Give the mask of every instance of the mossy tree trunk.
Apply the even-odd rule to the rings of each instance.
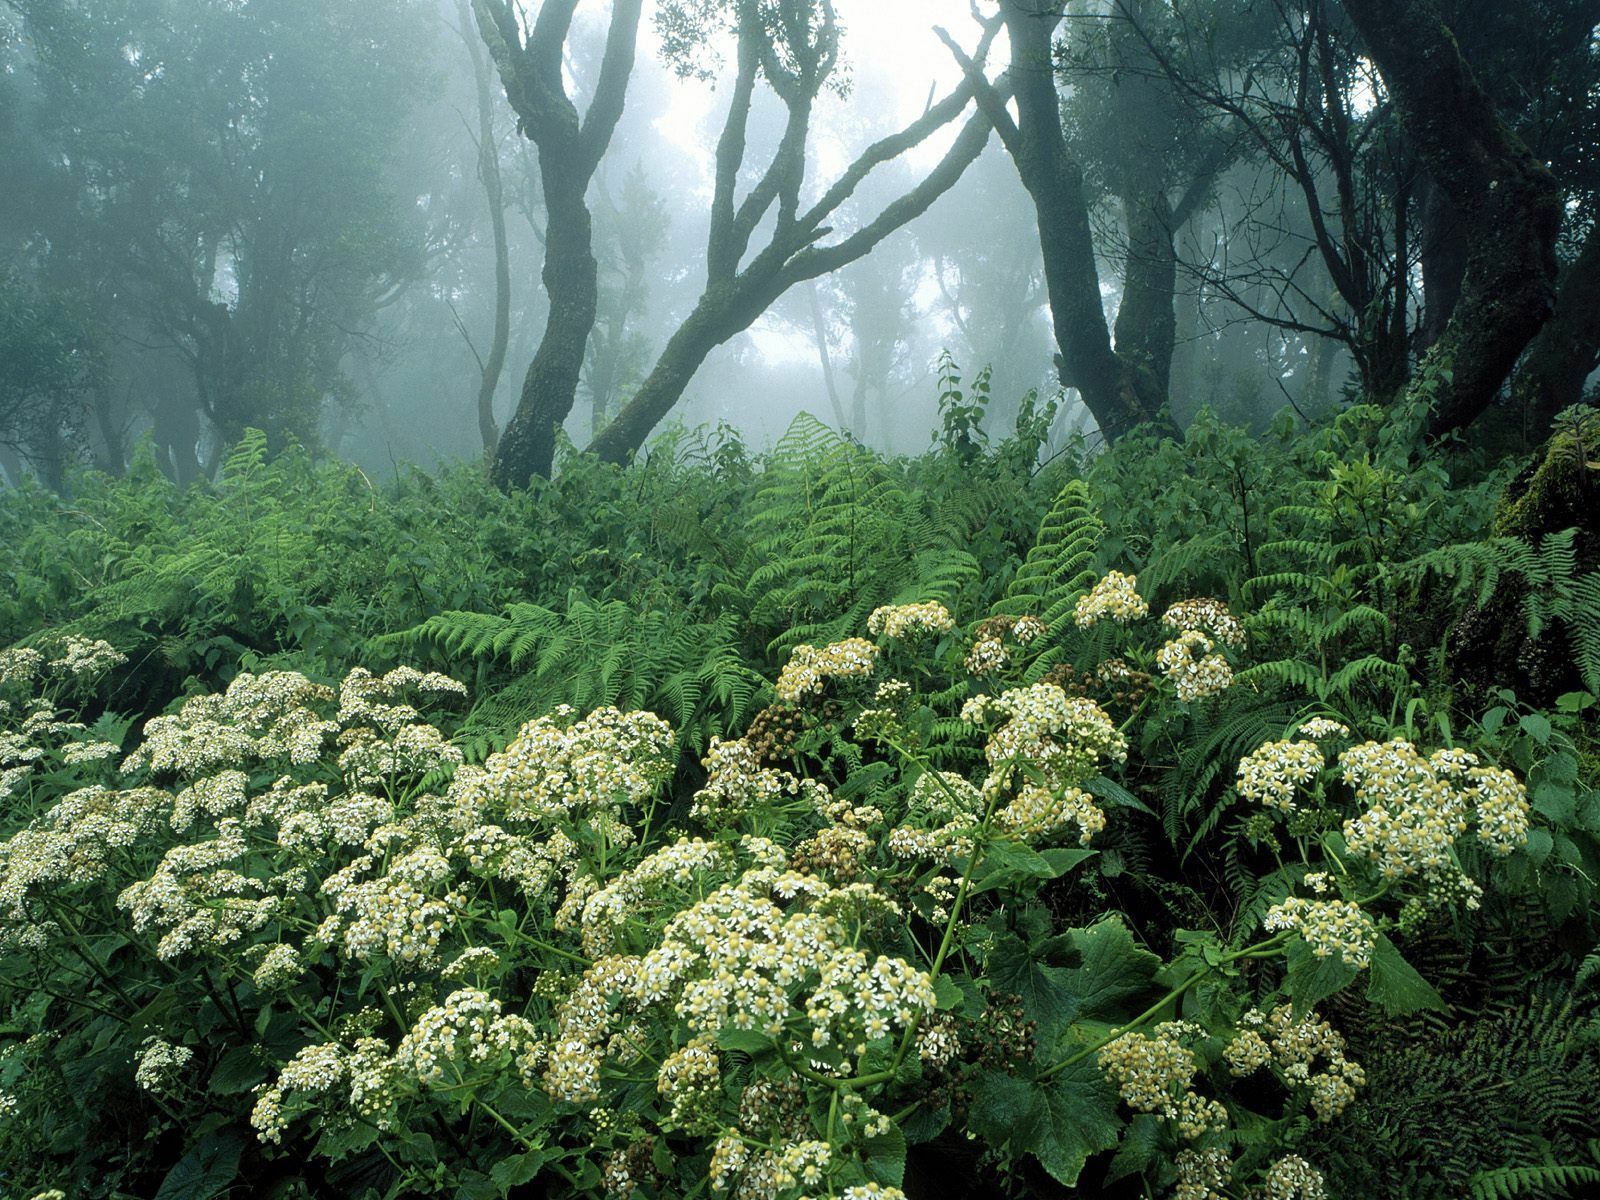
[[[1562,213],[1560,190],[1552,173],[1503,120],[1490,97],[1474,76],[1433,0],[1343,0],[1344,8],[1366,44],[1400,115],[1401,124],[1433,180],[1460,212],[1469,246],[1459,296],[1434,349],[1450,366],[1449,379],[1438,381],[1430,430],[1437,435],[1470,425],[1489,405],[1554,307],[1557,267],[1554,250]]]
[[[550,306],[542,339],[526,375],[517,407],[500,438],[491,465],[491,479],[504,490],[551,472],[557,430],[573,407],[589,338],[598,310],[598,266],[592,249],[592,224],[585,195],[620,119],[633,66],[643,0],[614,0],[602,61],[587,112],[581,115],[568,93],[564,70],[564,50],[578,0],[545,0],[525,35],[518,7],[506,0],[474,0],[474,14],[523,133],[537,145],[547,221],[542,279]]]

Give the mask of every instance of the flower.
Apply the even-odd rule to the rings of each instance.
[[[1149,611],[1147,602],[1137,593],[1137,577],[1112,570],[1094,584],[1090,591],[1078,599],[1074,609],[1074,622],[1080,628],[1090,628],[1104,619],[1124,623],[1147,616]]]
[[[1267,930],[1293,930],[1301,935],[1316,957],[1339,956],[1349,966],[1361,969],[1369,965],[1371,952],[1377,940],[1377,930],[1370,917],[1355,903],[1342,900],[1309,900],[1292,896],[1268,910],[1262,926]]]
[[[1186,702],[1225,691],[1233,682],[1233,672],[1227,660],[1215,651],[1216,645],[1212,639],[1198,630],[1187,630],[1163,645],[1157,653],[1157,665],[1161,672],[1173,680],[1178,698]]]
[[[913,638],[926,634],[944,634],[954,630],[955,623],[949,611],[941,604],[932,601],[896,606],[881,606],[870,614],[867,625],[869,632],[896,640]]]
[[[831,679],[865,678],[875,671],[878,648],[863,638],[853,637],[818,648],[805,644],[795,646],[774,687],[780,699],[789,703],[820,694]]]
[[[1243,627],[1224,602],[1218,599],[1206,597],[1181,600],[1171,605],[1162,617],[1162,624],[1177,633],[1194,631],[1204,634],[1209,638],[1232,648],[1242,648],[1247,640]]]
[[[156,1038],[148,1038],[138,1054],[134,1080],[137,1086],[150,1092],[163,1092],[171,1087],[181,1069],[193,1059],[194,1055],[192,1048],[172,1044]]]
[[[1287,812],[1295,811],[1294,795],[1296,791],[1314,781],[1325,765],[1322,752],[1315,742],[1301,741],[1272,741],[1264,744],[1240,760],[1237,772],[1237,789],[1242,798]]]

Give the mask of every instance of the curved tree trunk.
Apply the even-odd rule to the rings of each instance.
[[[1582,401],[1587,378],[1600,364],[1600,225],[1588,233],[1579,255],[1563,272],[1554,314],[1531,344],[1513,382],[1513,399],[1521,410],[1531,436],[1536,440],[1549,434],[1552,420],[1559,411]]]
[[[1123,292],[1115,325],[1115,351],[1124,374],[1124,385],[1132,391],[1137,408],[1143,413],[1158,413],[1168,398],[1176,331],[1175,293],[1176,285],[1176,258],[1170,205],[1164,192],[1159,189],[1148,195],[1124,198],[1123,207],[1128,243]]]
[[[1423,312],[1416,339],[1416,351],[1423,353],[1437,343],[1445,329],[1458,301],[1467,261],[1468,243],[1461,213],[1447,193],[1424,176],[1419,185],[1420,246],[1419,253],[1423,283]]]
[[[546,181],[547,229],[545,260],[541,277],[550,304],[543,336],[526,375],[517,407],[498,443],[490,478],[500,488],[523,487],[533,475],[548,477],[552,466],[557,429],[573,408],[587,343],[598,310],[598,265],[592,249],[592,225],[581,187],[556,183],[570,172],[560,155],[540,151],[541,171]]]
[[[1507,125],[1470,70],[1433,0],[1342,0],[1347,13],[1366,44],[1398,109],[1404,134],[1411,140],[1434,181],[1460,210],[1469,244],[1459,299],[1434,349],[1450,367],[1448,379],[1437,380],[1430,430],[1436,436],[1468,425],[1490,405],[1521,354],[1554,308],[1557,271],[1554,249],[1562,214],[1560,191],[1554,176]]]
[[[574,405],[587,343],[598,312],[598,266],[592,249],[592,225],[585,195],[623,112],[644,0],[614,0],[603,57],[587,111],[580,115],[567,89],[563,54],[579,0],[544,0],[525,33],[522,9],[508,0],[473,0],[475,17],[523,133],[538,147],[542,189],[546,206],[545,260],[541,276],[550,305],[542,340],[527,373],[516,410],[499,441],[489,474],[502,490],[523,486],[534,476],[550,475],[557,430]]]
[[[776,297],[722,285],[708,290],[669,340],[634,396],[590,444],[587,450],[606,463],[626,464],[662,419],[675,406],[700,366],[716,347],[753,325]]]
[[[509,250],[505,218],[503,185],[500,169],[498,140],[495,129],[490,67],[486,61],[478,35],[474,32],[472,17],[467,0],[458,0],[458,18],[474,72],[478,117],[478,171],[488,204],[495,259],[495,312],[492,336],[487,357],[482,361],[475,408],[485,456],[492,462],[498,447],[499,429],[493,413],[493,403],[505,362],[509,343],[510,289]]]

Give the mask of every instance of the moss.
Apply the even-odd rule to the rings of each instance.
[[[1567,424],[1551,437],[1533,461],[1509,483],[1494,515],[1493,532],[1498,536],[1514,536],[1536,541],[1545,534],[1575,527],[1580,530],[1577,545],[1581,563],[1588,567],[1600,553],[1600,413],[1591,412]]]
[[[1576,527],[1575,545],[1580,570],[1593,569],[1600,560],[1600,413],[1589,412],[1580,419],[1564,423],[1526,467],[1509,482],[1496,508],[1492,524],[1493,535],[1519,538],[1536,544],[1548,534]],[[1466,610],[1447,635],[1447,658],[1453,676],[1471,691],[1508,684],[1524,699],[1539,704],[1580,685],[1568,648],[1568,632],[1560,622],[1550,622],[1537,640],[1527,638],[1523,613],[1523,581],[1509,576],[1485,606]]]

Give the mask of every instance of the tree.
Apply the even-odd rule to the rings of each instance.
[[[729,21],[736,41],[736,69],[728,113],[715,152],[715,182],[705,260],[707,284],[690,314],[673,334],[633,398],[588,447],[604,461],[625,462],[671,410],[711,350],[750,327],[788,288],[844,267],[868,254],[887,236],[916,218],[952,187],[987,142],[990,122],[981,112],[969,117],[942,159],[924,177],[838,241],[825,242],[857,190],[874,169],[901,156],[962,115],[973,96],[970,82],[958,87],[906,127],[869,145],[808,208],[800,205],[808,170],[807,146],[815,104],[824,87],[838,86],[839,29],[832,0],[671,0],[662,7],[663,41],[685,76],[695,72],[695,54],[703,48],[715,20]],[[735,193],[748,156],[747,134],[758,81],[763,80],[776,95],[787,114],[782,136],[770,162],[741,200]],[[769,215],[773,220],[766,244],[751,254],[751,238]],[[977,55],[980,62],[997,28],[990,24]]]
[[[505,216],[506,204],[500,166],[500,149],[494,121],[495,113],[491,82],[491,71],[475,28],[468,0],[456,0],[459,29],[471,62],[477,111],[477,174],[484,191],[490,221],[494,256],[495,302],[492,332],[487,355],[479,359],[480,375],[476,395],[475,412],[485,455],[492,462],[498,448],[499,432],[492,406],[506,358],[509,341],[511,297],[509,247]]]
[[[49,249],[40,270],[91,282],[117,335],[144,349],[175,352],[188,367],[192,399],[223,446],[254,424],[278,438],[315,442],[325,400],[349,396],[341,362],[380,304],[416,275],[421,265],[411,200],[398,194],[388,171],[416,78],[421,7],[413,0],[376,9],[360,0],[289,6],[265,0],[205,0],[178,8],[159,0],[110,0],[90,6],[62,0],[9,0],[24,21],[38,85],[33,121],[50,152],[55,192],[67,202],[31,214],[34,237]],[[162,395],[150,399],[157,417],[179,405]]]
[[[1436,435],[1466,426],[1488,407],[1520,356],[1554,309],[1557,274],[1555,249],[1562,218],[1561,195],[1554,175],[1509,127],[1463,57],[1457,43],[1432,0],[1343,0],[1344,8],[1364,40],[1398,110],[1402,126],[1438,186],[1458,210],[1469,243],[1457,300],[1432,352],[1449,367],[1448,377],[1436,379],[1430,430]]]
[[[941,35],[964,69],[1034,203],[1046,285],[1058,350],[1057,369],[1063,385],[1077,390],[1108,442],[1140,424],[1157,420],[1165,402],[1173,339],[1173,233],[1187,214],[1175,212],[1161,185],[1147,178],[1129,186],[1125,210],[1130,233],[1124,303],[1132,302],[1116,345],[1104,311],[1083,162],[1069,141],[1056,84],[1056,34],[1067,10],[1064,0],[999,0],[999,11],[1011,43],[1011,63],[1004,77],[1015,91],[1017,115],[1013,120],[1000,91],[942,30]]]
[[[524,486],[533,475],[549,476],[553,460],[556,430],[572,409],[598,309],[598,264],[594,253],[592,219],[585,196],[621,118],[634,59],[643,0],[614,0],[604,54],[587,111],[580,115],[563,76],[564,54],[578,0],[545,0],[526,30],[509,0],[473,0],[478,23],[522,132],[537,148],[546,219],[545,254],[541,279],[550,304],[544,332],[524,381],[519,401],[500,441],[490,474],[501,488]]]
[[[625,177],[615,199],[601,178],[600,185],[601,212],[599,257],[601,268],[597,322],[589,342],[581,383],[590,403],[590,435],[597,435],[607,424],[616,401],[627,390],[636,387],[649,365],[651,343],[639,326],[649,295],[649,273],[665,247],[670,221],[665,200],[653,190],[642,167],[637,165]]]
[[[93,386],[100,363],[92,331],[86,326],[84,311],[66,296],[42,292],[16,274],[0,273],[0,443],[26,456],[51,487],[61,490],[66,465],[73,456],[71,433],[82,418],[82,396]]]

